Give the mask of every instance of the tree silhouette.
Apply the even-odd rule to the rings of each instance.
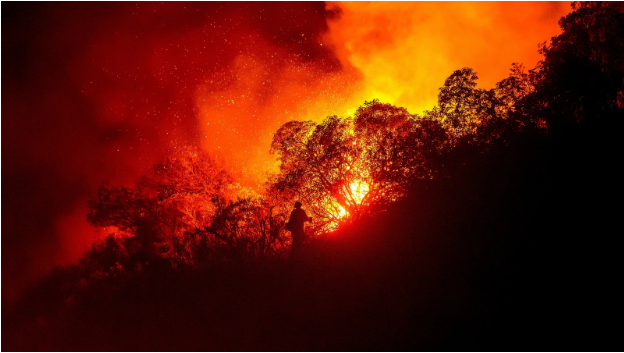
[[[330,230],[338,223],[358,218],[372,210],[382,208],[389,203],[398,199],[404,194],[406,183],[415,178],[432,178],[440,171],[436,158],[442,151],[447,141],[446,131],[438,121],[409,114],[405,109],[375,101],[367,102],[355,112],[355,118],[341,118],[330,116],[317,126],[310,122],[290,122],[283,125],[274,136],[271,152],[278,154],[281,162],[280,173],[272,183],[271,189],[283,196],[284,203],[298,199],[307,204],[316,220],[314,227],[319,232]]]
[[[428,179],[436,177],[440,169],[437,159],[444,149],[447,142],[447,132],[438,121],[409,114],[406,109],[374,101],[366,102],[355,113],[354,129],[355,143],[362,146],[361,156],[363,169],[367,170],[370,175],[370,188],[377,191],[371,194],[370,204],[379,204],[396,200],[403,195],[405,184],[414,179]]]
[[[486,124],[492,117],[496,116],[495,105],[496,107],[495,96],[493,90],[476,89],[478,77],[476,73],[470,68],[463,68],[453,72],[445,81],[444,86],[440,88],[438,99],[438,106],[426,114],[432,118],[442,122],[451,133],[451,136],[455,139],[468,135],[475,134],[479,125]]]
[[[283,202],[292,203],[297,198],[305,204],[318,221],[314,224],[318,229],[326,230],[339,220],[341,209],[352,214],[356,213],[360,206],[350,189],[350,185],[358,180],[365,181],[367,177],[366,171],[361,168],[360,149],[355,143],[352,120],[331,116],[315,127],[313,122],[290,122],[283,125],[275,135],[271,147],[271,152],[279,155],[280,163],[280,174],[270,187],[273,192],[282,195]]]
[[[263,258],[269,255],[274,255],[287,247],[288,242],[283,225],[285,221],[284,214],[273,214],[273,208],[265,200],[258,198],[245,198],[231,201],[218,200],[217,207],[211,226],[199,231],[195,234],[203,234],[214,239],[213,247],[209,250],[220,254],[224,254],[226,259],[241,260],[248,259]]]
[[[533,79],[536,89],[528,103],[530,109],[528,113],[544,118],[550,130],[568,129],[578,124],[589,122],[593,124],[603,120],[612,121],[621,118],[624,108],[624,32],[624,15],[616,9],[615,3],[592,2],[579,2],[573,4],[573,11],[558,22],[563,33],[552,38],[549,44],[542,44],[540,51],[544,56],[533,72]]]
[[[193,147],[185,147],[178,150],[164,162],[156,165],[151,175],[143,177],[134,188],[119,186],[111,187],[105,183],[99,188],[97,199],[89,201],[88,222],[97,227],[115,226],[124,234],[132,236],[140,245],[137,256],[146,260],[163,257],[175,258],[181,261],[190,261],[192,256],[190,245],[183,239],[186,233],[195,229],[208,227],[217,208],[214,202],[215,198],[230,199],[236,190],[229,174],[219,168],[205,152]]]
[[[131,251],[136,253],[136,246],[133,238],[127,236],[111,234],[102,240],[95,242],[92,246],[81,259],[80,264],[82,268],[90,277],[106,275],[114,275],[135,264],[132,260],[131,255]]]

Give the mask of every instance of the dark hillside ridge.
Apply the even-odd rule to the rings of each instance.
[[[475,155],[449,179],[413,183],[409,198],[394,204],[385,212],[350,225],[323,240],[310,244],[300,260],[279,259],[227,265],[211,269],[171,268],[168,263],[154,264],[138,273],[106,278],[82,288],[61,283],[73,283],[71,269],[62,270],[22,301],[19,309],[3,308],[3,350],[168,351],[259,351],[478,350],[567,350],[571,351],[622,350],[616,324],[621,306],[615,287],[621,276],[615,210],[609,200],[616,183],[609,164],[603,164],[610,142],[592,132],[567,134],[565,139],[538,137],[491,149],[489,153]]]

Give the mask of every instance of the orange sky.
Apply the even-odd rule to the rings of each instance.
[[[525,67],[532,68],[540,58],[536,45],[559,33],[558,20],[568,12],[570,7],[568,2],[369,2],[362,3],[347,2],[328,4],[343,10],[340,19],[330,22],[330,31],[327,39],[334,45],[343,63],[356,67],[363,75],[362,89],[353,95],[354,103],[373,98],[404,107],[413,113],[420,113],[436,104],[437,90],[452,72],[463,67],[472,67],[479,75],[481,84],[485,87],[491,87],[507,75],[512,62],[523,62]]]

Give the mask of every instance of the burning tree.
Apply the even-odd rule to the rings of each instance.
[[[311,122],[302,122],[294,121],[284,124],[275,135],[271,148],[272,153],[278,152],[281,162],[280,168],[281,172],[274,182],[271,188],[283,197],[284,203],[291,204],[296,198],[309,206],[314,216],[322,222],[315,225],[322,227],[339,220],[341,214],[347,210],[354,211],[359,207],[350,189],[351,183],[366,179],[365,171],[361,167],[361,160],[357,159],[359,155],[353,136],[351,119],[341,119],[335,116],[328,118],[320,125],[316,126]]]
[[[215,239],[214,247],[208,248],[213,252],[224,255],[225,259],[243,260],[247,258],[260,258],[279,252],[287,247],[288,241],[284,227],[285,217],[283,213],[273,214],[274,206],[270,205],[266,199],[260,198],[240,198],[234,201],[219,200],[212,224],[206,228],[198,230],[193,234],[199,235],[204,239]]]
[[[143,262],[166,258],[177,263],[202,264],[218,261],[235,260],[260,257],[280,251],[289,244],[283,227],[285,216],[283,212],[274,212],[275,206],[269,203],[270,198],[258,196],[255,192],[240,187],[227,172],[217,166],[207,153],[195,147],[185,147],[179,149],[163,163],[157,164],[150,175],[144,177],[133,187],[101,185],[96,200],[89,201],[90,211],[88,217],[89,222],[97,227],[115,226],[120,230],[104,242],[95,245],[90,251],[88,258],[107,268],[116,265],[112,258],[127,259],[132,263]],[[94,261],[101,258],[106,261]]]
[[[139,244],[136,252],[145,260],[166,256],[176,258],[182,261],[191,261],[198,244],[191,244],[186,236],[189,231],[210,226],[212,222],[212,217],[217,209],[214,199],[229,199],[237,190],[229,174],[219,167],[215,163],[205,152],[193,147],[185,147],[178,150],[163,163],[157,164],[150,175],[144,177],[133,187],[101,185],[96,199],[89,201],[88,222],[97,227],[117,226],[120,235],[133,238],[134,242]]]
[[[331,230],[339,223],[347,219],[356,219],[372,209],[378,209],[402,196],[408,181],[414,178],[430,178],[437,173],[435,158],[443,149],[446,141],[446,132],[438,121],[409,114],[404,108],[400,108],[374,100],[359,108],[354,118],[340,118],[331,115],[318,125],[310,121],[304,122],[294,121],[284,124],[274,136],[270,152],[277,153],[281,162],[279,174],[272,183],[271,190],[281,194],[285,203],[298,199],[305,203],[316,218],[315,231],[320,232]]]
[[[454,71],[445,81],[444,86],[439,89],[438,104],[432,110],[424,112],[426,118],[440,122],[448,134],[448,150],[459,150],[489,148],[488,146],[496,142],[505,142],[515,134],[529,129],[538,130],[545,127],[543,120],[526,112],[532,109],[526,101],[535,92],[534,71],[525,72],[523,65],[514,62],[510,70],[510,75],[496,84],[495,88],[489,89],[477,88],[478,75],[470,68],[464,68]]]
[[[387,104],[382,104],[375,100],[371,102],[367,102],[355,112],[354,130],[356,141],[361,147],[363,168],[370,173],[369,183],[379,192],[370,195],[376,199],[370,201],[371,205],[395,200],[404,193],[404,188],[411,179],[429,179],[437,177],[440,171],[439,156],[446,148],[448,137],[446,131],[440,123],[436,120],[409,114],[406,109]]]

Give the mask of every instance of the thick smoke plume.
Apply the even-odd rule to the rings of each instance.
[[[559,33],[558,20],[570,11],[569,3],[512,3],[490,2],[482,3],[460,2],[373,2],[361,3],[348,2],[328,5],[329,10],[340,11],[341,17],[329,21],[328,39],[334,46],[343,65],[352,66],[363,76],[361,88],[351,98],[357,107],[363,100],[375,98],[406,108],[414,114],[433,108],[437,100],[438,89],[452,72],[463,67],[471,67],[479,74],[480,84],[489,88],[508,75],[511,63],[516,62],[523,63],[525,67],[532,68],[542,58],[537,49],[538,44]]]

